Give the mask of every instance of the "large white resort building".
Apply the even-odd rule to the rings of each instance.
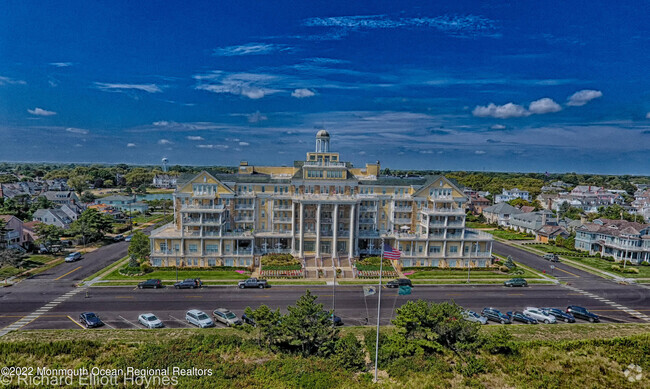
[[[330,150],[330,136],[326,130],[317,132],[315,152],[308,152],[305,161],[297,161],[290,167],[252,166],[242,161],[236,174],[213,173],[206,170],[188,177],[179,177],[174,194],[174,221],[151,232],[151,264],[156,267],[190,266],[195,267],[230,266],[250,266],[258,263],[260,257],[267,253],[290,253],[296,257],[322,264],[324,260],[343,266],[351,266],[360,256],[380,254],[381,239],[402,252],[400,267],[485,267],[491,263],[492,235],[466,228],[465,217],[467,197],[454,183],[442,176],[400,178],[380,175],[379,161],[359,168],[340,160],[339,154]]]

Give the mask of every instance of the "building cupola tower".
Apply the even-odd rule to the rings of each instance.
[[[316,136],[316,147],[315,152],[318,153],[328,153],[330,149],[329,145],[330,141],[330,137],[329,133],[325,130],[319,130]]]

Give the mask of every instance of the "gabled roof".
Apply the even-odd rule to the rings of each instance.
[[[522,211],[511,205],[505,202],[503,202],[483,209],[483,213],[506,214],[518,214],[522,213]]]

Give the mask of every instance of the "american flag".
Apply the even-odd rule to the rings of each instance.
[[[391,247],[390,245],[386,244],[384,244],[384,257],[393,260],[399,260],[401,255],[400,251]]]

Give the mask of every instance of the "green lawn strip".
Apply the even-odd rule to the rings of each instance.
[[[639,274],[618,272],[611,269],[612,264],[623,268],[622,262],[618,263],[610,262],[600,258],[584,257],[580,257],[562,256],[566,259],[574,262],[586,267],[592,267],[626,278],[646,278],[650,277],[650,266],[639,266],[627,264],[627,267],[634,266],[632,267],[639,270]]]
[[[58,257],[46,255],[32,255],[25,259],[22,267],[18,268],[7,266],[0,268],[0,279],[3,279],[15,276],[19,276],[18,279],[26,278],[32,275],[38,274],[51,268],[58,265],[64,261],[63,257]]]
[[[491,228],[495,228],[494,225],[486,224],[487,223],[473,222],[466,222],[466,227],[469,228],[482,229]]]
[[[236,280],[249,278],[251,274],[242,274],[229,270],[178,270],[178,273],[174,270],[155,270],[147,274],[135,276],[126,276],[119,273],[119,267],[109,273],[107,276],[103,277],[104,280],[134,280],[159,279],[167,280],[176,279],[176,274],[178,274],[178,278],[180,280],[191,278],[200,278],[203,280]]]
[[[535,238],[519,233],[513,232],[495,229],[496,230],[487,230],[486,232],[491,234],[496,237],[507,240],[532,240]]]

